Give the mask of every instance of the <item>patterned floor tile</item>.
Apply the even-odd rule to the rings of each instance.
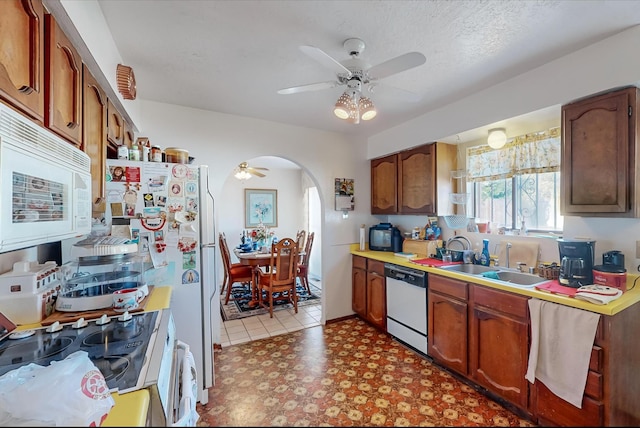
[[[204,406],[198,404],[199,419],[198,426],[536,426],[481,394],[414,352],[357,318],[353,318],[323,326],[313,327],[277,336],[223,348],[215,352],[215,386],[209,390],[209,403]]]

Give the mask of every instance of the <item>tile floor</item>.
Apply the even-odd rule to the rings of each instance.
[[[232,320],[223,322],[221,334],[221,344],[223,348],[226,347],[256,340],[288,333],[310,327],[319,326],[321,317],[321,306],[319,302],[317,305],[311,305],[299,307],[297,315],[292,308],[275,311],[272,319],[269,314],[265,314],[253,316],[241,319]]]
[[[266,323],[287,325],[299,330],[240,344],[232,344],[214,352],[215,384],[210,390],[207,405],[198,404],[196,409],[200,417],[196,426],[234,426],[238,427],[277,426],[493,426],[532,427],[533,423],[486,396],[433,363],[430,358],[419,355],[358,318],[353,318],[310,328],[294,325],[295,317],[284,315]],[[263,319],[258,322],[266,332]],[[300,312],[299,318],[309,316]]]

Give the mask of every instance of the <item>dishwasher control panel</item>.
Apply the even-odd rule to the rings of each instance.
[[[424,288],[426,288],[427,284],[427,273],[424,271],[408,268],[401,266],[396,265],[389,263],[385,263],[385,277],[390,278],[396,279],[400,281],[406,282],[412,285]]]

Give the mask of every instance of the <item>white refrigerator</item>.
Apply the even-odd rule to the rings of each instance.
[[[208,167],[183,164],[133,161],[110,159],[107,163],[106,180],[107,218],[111,217],[112,233],[130,233],[132,238],[138,241],[139,250],[145,261],[145,279],[149,286],[172,286],[171,309],[176,324],[177,338],[190,346],[197,366],[198,400],[205,405],[208,401],[208,388],[214,385],[213,352],[213,329],[220,327],[215,315],[220,313],[219,291],[216,286],[215,264],[216,238],[214,216],[214,201],[208,187]]]

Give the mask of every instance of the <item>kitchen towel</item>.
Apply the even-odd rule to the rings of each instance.
[[[528,301],[531,321],[531,345],[527,372],[525,378],[533,384],[536,378],[544,383],[551,392],[580,409],[587,378],[591,353],[600,316],[599,314],[533,298]]]

